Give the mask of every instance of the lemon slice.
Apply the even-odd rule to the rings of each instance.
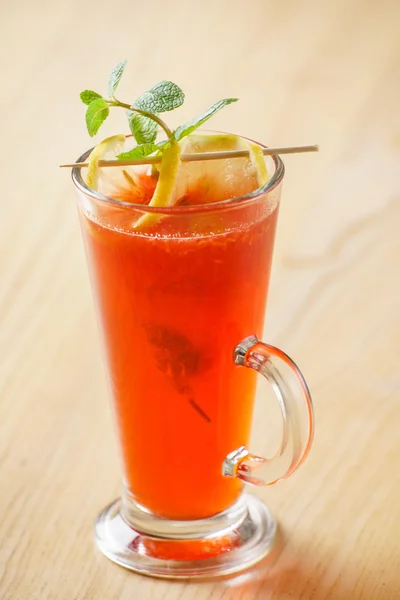
[[[157,185],[149,205],[155,207],[166,207],[174,204],[173,194],[178,174],[180,163],[181,147],[178,142],[171,142],[171,144],[164,150]],[[146,213],[136,223],[135,228],[151,225],[157,222],[163,216],[156,213]]]
[[[261,146],[253,142],[247,142],[248,146],[250,159],[253,167],[256,173],[259,187],[263,186],[267,183],[269,179],[269,175],[267,169],[263,152]]]
[[[118,153],[122,151],[125,141],[125,136],[122,134],[118,134],[105,139],[95,147],[90,155],[88,163],[88,168],[86,180],[87,185],[94,190],[98,190],[99,177],[102,169],[99,166],[99,160],[108,159],[108,158],[113,159]]]
[[[179,143],[174,142],[164,150],[158,181],[153,197],[149,205],[157,207],[164,207],[172,204],[172,196],[179,168],[181,149]]]

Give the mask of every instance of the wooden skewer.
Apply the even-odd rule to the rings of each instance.
[[[249,155],[248,150],[239,150],[237,151],[211,152],[203,153],[183,154],[180,161],[185,162],[202,161],[220,159],[227,159],[245,157]],[[98,167],[117,167],[136,165],[156,164],[161,162],[161,157],[143,157],[145,158],[122,160],[99,160]],[[309,152],[315,152],[319,151],[319,145],[306,145],[302,146],[280,147],[267,148],[263,148],[263,155],[302,153]],[[87,162],[76,163],[59,165],[63,168],[81,168],[89,166]]]

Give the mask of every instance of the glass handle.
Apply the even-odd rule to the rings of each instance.
[[[250,336],[242,341],[234,350],[234,360],[236,364],[256,370],[268,380],[274,390],[281,412],[283,421],[282,440],[274,456],[267,458],[253,455],[243,446],[229,453],[223,464],[223,475],[228,476],[233,476],[247,483],[258,486],[271,485],[291,475],[305,459],[309,451],[312,441],[314,427],[312,401],[308,387],[301,372],[294,362],[280,349],[260,342],[255,336]]]

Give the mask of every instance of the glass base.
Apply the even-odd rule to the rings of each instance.
[[[104,509],[96,521],[95,528],[96,542],[103,554],[116,563],[130,570],[149,576],[172,579],[221,577],[244,571],[274,553],[277,531],[277,524],[269,509],[255,496],[244,494],[235,505],[219,515],[200,521],[167,521],[145,512],[145,523],[151,522],[151,527],[134,526],[130,517],[130,525],[121,514],[121,500],[116,501]],[[132,512],[143,512],[137,505]],[[218,530],[217,524],[222,525]]]

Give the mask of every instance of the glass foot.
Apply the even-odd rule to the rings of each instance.
[[[152,531],[135,528],[121,516],[121,501],[117,500],[102,511],[95,524],[96,542],[103,554],[116,563],[128,569],[149,576],[174,579],[219,577],[245,571],[274,552],[277,529],[277,524],[269,509],[253,495],[244,495],[235,506],[225,511],[223,521],[220,515],[203,521],[183,522],[172,522],[152,516]],[[230,512],[237,516],[228,527],[215,528],[216,521],[226,524]],[[211,533],[206,534],[208,523]],[[167,523],[170,534],[165,532]],[[196,524],[194,528],[189,527],[191,523]]]

